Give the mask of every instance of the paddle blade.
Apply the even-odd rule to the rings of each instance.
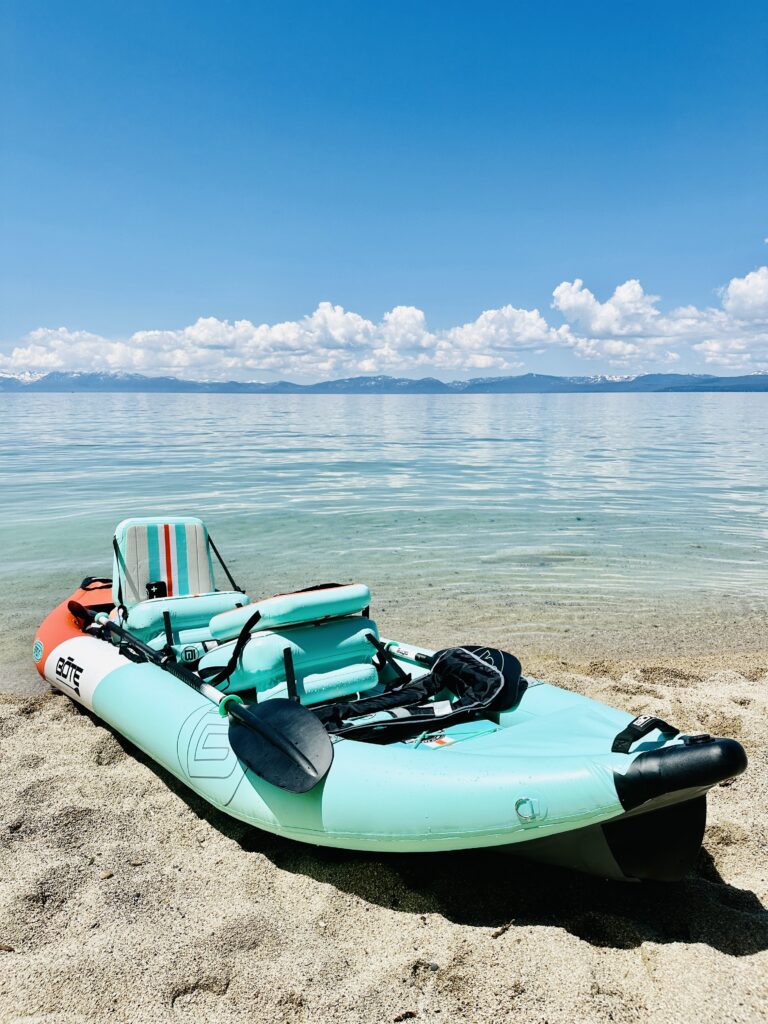
[[[229,732],[230,743],[237,757],[260,777],[276,786],[293,793],[303,793],[310,790],[322,780],[330,768],[333,758],[333,747],[324,726],[312,712],[292,700],[276,698],[257,705],[245,706],[232,701],[226,707],[230,717]]]
[[[78,602],[71,599],[68,603],[68,609],[70,613],[76,621],[78,625],[82,628],[95,619],[95,613]]]

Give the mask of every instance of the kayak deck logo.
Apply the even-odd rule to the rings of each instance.
[[[211,794],[222,805],[228,804],[233,797],[244,776],[244,770],[231,747],[228,736],[229,726],[212,704],[195,709],[184,721],[177,736],[177,754],[181,771],[190,780],[206,780]]]

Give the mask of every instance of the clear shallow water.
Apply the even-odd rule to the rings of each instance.
[[[134,514],[197,513],[205,518],[236,575],[256,595],[333,579],[361,579],[371,584],[385,631],[388,611],[399,629],[411,623],[410,638],[420,639],[419,621],[445,617],[445,636],[461,634],[468,623],[507,624],[524,636],[570,628],[566,624],[632,615],[639,621],[706,607],[760,607],[768,600],[768,402],[763,395],[364,396],[1,395],[0,399],[0,624],[9,639],[0,674],[0,688],[24,687],[31,680],[28,651],[35,625],[86,574],[109,574],[111,530],[120,518]]]

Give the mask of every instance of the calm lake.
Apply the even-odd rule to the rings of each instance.
[[[256,596],[331,580],[367,581],[375,593],[372,612],[388,635],[392,621],[415,642],[428,640],[419,623],[447,638],[484,640],[481,624],[524,637],[557,635],[575,621],[594,624],[629,616],[641,627],[662,614],[686,614],[700,608],[757,608],[768,599],[768,397],[758,394],[339,396],[3,394],[0,398],[0,573],[5,644],[0,689],[35,688],[29,652],[35,624],[87,574],[110,575],[111,534],[117,521],[129,515],[181,513],[202,515],[237,578]]]

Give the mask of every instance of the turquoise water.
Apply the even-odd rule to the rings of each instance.
[[[121,517],[138,514],[197,513],[205,518],[235,574],[256,595],[328,580],[362,579],[374,588],[374,614],[415,641],[426,638],[493,639],[477,629],[554,637],[574,623],[599,623],[612,616],[644,619],[710,608],[759,607],[768,597],[768,404],[764,395],[361,396],[3,395],[0,399],[0,539],[2,552],[0,617],[7,643],[0,686],[18,688],[32,681],[28,651],[35,625],[86,574],[109,574],[111,530]]]

